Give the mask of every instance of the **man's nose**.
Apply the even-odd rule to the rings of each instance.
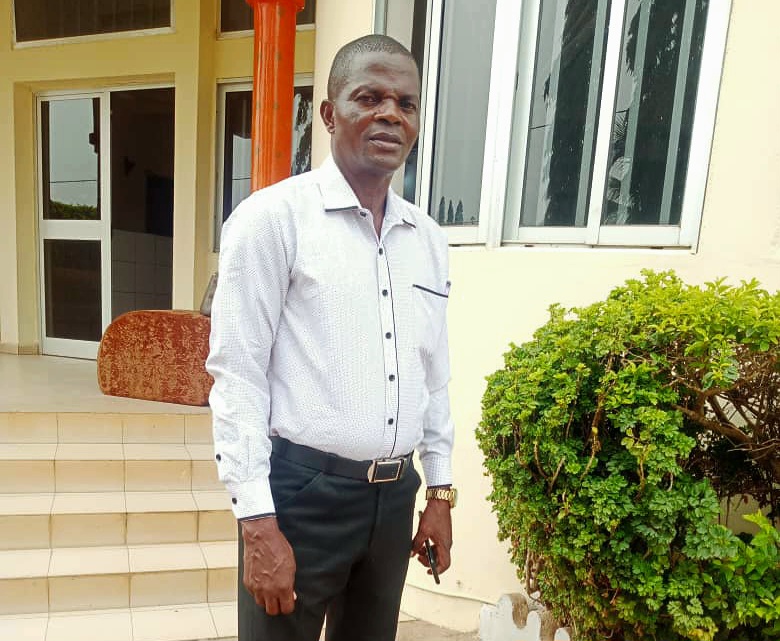
[[[395,101],[391,99],[386,99],[380,103],[376,112],[375,113],[375,118],[378,119],[385,120],[393,124],[397,123],[401,121],[401,116],[399,107]]]

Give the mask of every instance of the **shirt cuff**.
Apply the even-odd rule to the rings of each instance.
[[[265,480],[255,480],[239,483],[226,483],[226,487],[231,497],[233,515],[239,520],[257,515],[275,512],[275,508],[269,482]]]
[[[429,454],[422,459],[421,463],[427,486],[432,486],[451,485],[452,481],[451,462],[451,458],[433,454]]]

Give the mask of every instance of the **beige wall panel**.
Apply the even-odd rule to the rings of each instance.
[[[10,142],[14,140],[14,104],[13,83],[6,73],[11,62],[9,54],[11,47],[12,25],[12,0],[0,0],[0,68],[3,72],[0,76],[0,140],[7,141],[0,149],[0,273],[4,274],[0,281],[0,352],[16,353],[18,349],[18,310],[16,302],[17,292],[17,269],[16,264],[17,252],[15,244],[16,232],[15,172],[14,159]]]
[[[35,139],[35,103],[33,93],[28,87],[17,85],[14,91],[14,124],[16,223],[16,246],[18,253],[17,265],[18,281],[17,287],[19,330],[19,344],[22,349],[38,351],[40,321],[38,311],[39,304],[38,263],[36,174]]]
[[[253,61],[253,38],[248,36],[239,38],[235,37],[221,39],[216,42],[215,49],[215,75],[221,81],[236,79],[245,80],[252,77]]]
[[[202,3],[200,27],[201,33],[198,58],[199,62],[199,82],[198,95],[196,155],[197,160],[195,223],[195,268],[191,276],[193,284],[193,296],[190,308],[197,308],[201,300],[210,276],[209,263],[213,242],[215,190],[216,104],[216,85],[215,62],[218,0],[207,0]]]
[[[217,40],[215,47],[215,75],[221,81],[238,78],[243,79],[252,78],[254,59],[253,40],[252,36],[244,37],[227,37]],[[311,29],[298,30],[296,34],[295,57],[295,73],[314,73],[315,43],[315,31]]]
[[[194,277],[195,273],[196,223],[197,202],[196,195],[198,155],[197,135],[200,80],[199,40],[201,25],[201,5],[190,5],[183,10],[180,2],[176,17],[176,29],[190,35],[181,45],[182,53],[191,61],[178,67],[176,75],[176,91],[174,173],[175,178],[174,195],[173,287],[172,304],[174,309],[190,309],[195,305]]]
[[[5,144],[0,152],[0,273],[4,274],[0,281],[0,344],[3,351],[10,351],[15,353],[19,342],[18,308],[16,303],[18,279],[17,270],[16,227],[15,169],[13,153],[10,153],[11,145]],[[0,139],[10,142],[14,140],[13,121],[14,105],[13,84],[9,81],[3,78],[0,82]],[[0,66],[4,57],[0,54]]]
[[[701,235],[702,254],[711,258],[713,262],[724,261],[719,273],[726,273],[730,265],[745,265],[749,271],[774,265],[775,271],[780,265],[780,127],[777,123],[777,107],[780,102],[780,85],[774,63],[780,55],[780,40],[772,26],[780,17],[780,4],[773,0],[733,0],[729,32]],[[776,280],[773,287],[780,286]]]

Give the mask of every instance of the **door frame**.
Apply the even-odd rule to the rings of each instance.
[[[46,281],[44,244],[46,239],[100,241],[101,263],[101,336],[112,320],[111,217],[111,94],[115,92],[167,88],[175,89],[175,83],[154,83],[128,86],[116,85],[93,90],[65,90],[43,91],[35,95],[35,126],[36,190],[38,269],[38,294],[41,354],[96,360],[100,341],[90,341],[49,337],[46,333]],[[100,219],[96,221],[79,221],[45,220],[43,216],[43,188],[42,105],[44,101],[87,99],[100,99],[99,173]]]

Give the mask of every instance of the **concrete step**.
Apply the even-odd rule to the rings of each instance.
[[[237,581],[237,545],[235,541],[218,542],[80,547],[0,551],[0,602],[3,614],[48,613],[200,603],[217,603],[235,600]]]
[[[217,603],[197,603],[168,606],[122,608],[99,610],[80,610],[52,613],[33,613],[26,615],[0,616],[0,638],[4,641],[192,641],[204,639],[222,639],[229,641],[236,638],[236,602],[221,602]]]
[[[0,493],[106,492],[133,491],[197,491],[221,489],[213,456],[213,446],[209,444],[191,443],[60,443],[0,443]]]
[[[211,417],[209,413],[193,414],[142,414],[47,412],[0,412],[0,443],[193,443],[208,444],[212,442],[211,431]]]
[[[62,493],[20,493],[0,494],[0,550],[119,545],[129,544],[175,543],[235,540],[236,524],[230,508],[230,496],[223,490],[138,492],[130,491]]]

